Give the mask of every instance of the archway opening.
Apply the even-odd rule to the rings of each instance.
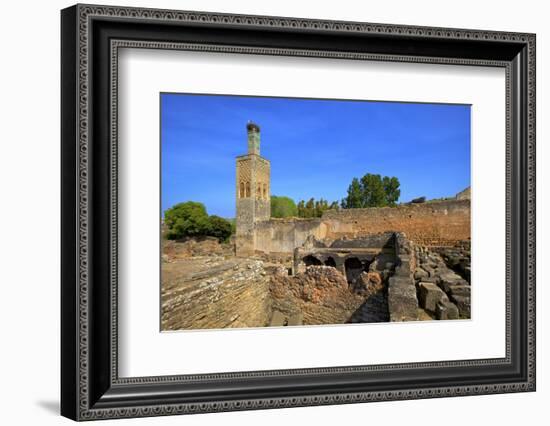
[[[365,266],[357,257],[351,257],[346,259],[344,264],[345,268],[346,276],[348,283],[354,282],[364,270]]]
[[[317,258],[311,255],[310,255],[303,257],[303,261],[306,267],[309,266],[314,266],[312,265],[318,266],[322,265],[322,262]]]
[[[325,265],[327,266],[336,267],[336,263],[333,257],[328,257],[326,261],[325,260]]]

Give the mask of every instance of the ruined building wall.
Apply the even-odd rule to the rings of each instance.
[[[301,246],[310,235],[318,239],[322,239],[326,237],[326,227],[319,218],[315,219],[293,219],[273,219],[266,221],[256,223],[254,228],[255,232],[255,250],[267,253],[293,253],[294,249]]]
[[[293,253],[294,249],[301,246],[310,235],[318,239],[338,239],[344,237],[353,238],[386,232],[404,232],[409,240],[419,245],[430,246],[454,246],[458,241],[470,239],[470,211],[469,188],[462,192],[462,196],[456,199],[434,202],[401,205],[394,207],[333,210],[325,211],[321,218],[311,219],[272,219],[270,204],[270,161],[260,156],[260,127],[250,121],[247,125],[248,153],[236,158],[236,255],[241,256],[249,256],[258,251],[269,253]]]
[[[356,237],[369,234],[390,231],[404,232],[408,238],[417,244],[431,246],[451,246],[462,240],[470,239],[470,200],[448,200],[446,201],[402,205],[395,207],[356,209],[351,209],[325,212],[322,218],[323,223],[327,225],[327,237],[334,239],[344,237]]]
[[[337,210],[326,211],[320,219],[274,219],[259,221],[254,224],[254,251],[286,253],[292,253],[295,248],[301,246],[310,234],[318,239],[336,239],[344,237],[352,238],[392,231],[404,232],[409,239],[420,245],[433,246],[454,246],[458,241],[470,239],[470,200],[449,200],[445,201],[417,204],[408,204],[395,207]]]

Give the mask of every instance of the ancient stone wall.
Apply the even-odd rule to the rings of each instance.
[[[293,253],[294,249],[303,245],[307,238],[311,235],[318,239],[322,239],[326,237],[326,227],[321,221],[321,219],[272,219],[267,221],[263,221],[255,223],[255,250],[267,253]]]
[[[405,232],[407,238],[418,244],[429,246],[451,246],[462,240],[470,239],[470,200],[449,200],[445,201],[402,205],[395,207],[357,209],[331,210],[325,212],[321,220],[327,227],[326,237],[333,239],[340,238],[344,236],[353,237],[389,231]]]
[[[407,240],[402,233],[397,233],[395,239],[395,254],[398,265],[393,276],[389,278],[388,293],[388,307],[390,315],[390,321],[394,322],[409,321],[414,321],[418,319],[418,303],[413,273],[416,266],[416,259],[414,255],[414,244]]]
[[[327,238],[333,240],[345,237],[354,238],[391,231],[402,232],[414,243],[425,246],[453,246],[459,242],[470,238],[470,200],[448,200],[444,201],[402,205],[396,207],[332,210],[326,211],[320,219],[274,219],[256,222],[254,226],[254,250],[269,253],[292,253],[295,248],[301,246],[310,235],[320,240]]]
[[[297,318],[300,325],[340,324],[350,322],[352,316],[364,301],[365,297],[355,293],[351,290],[344,276],[334,268],[326,266],[309,266],[305,271],[294,276],[288,276],[284,270],[271,275],[270,291],[272,296],[274,314],[281,318],[288,318],[288,325],[299,325],[291,323],[290,319]],[[285,325],[283,324],[275,324],[270,325]]]
[[[328,241],[322,240],[308,239],[307,243],[295,249],[293,259],[293,273],[301,272],[310,264],[322,264],[334,267],[341,272],[350,282],[353,278],[347,274],[359,275],[363,270],[367,271],[370,264],[376,259],[381,262],[380,266],[384,269],[385,262],[393,262],[395,253],[394,244],[394,233],[388,232],[389,233],[375,234],[355,239],[344,239],[336,240],[327,245]]]

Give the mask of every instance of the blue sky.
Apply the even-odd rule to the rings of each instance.
[[[177,203],[190,200],[204,203],[209,213],[229,218],[235,216],[235,157],[247,153],[246,123],[251,120],[261,127],[261,155],[271,161],[271,195],[284,195],[295,199],[323,198],[330,201],[343,199],[352,178],[371,173],[397,177],[401,184],[401,203],[416,197],[438,198],[453,195],[470,185],[470,105],[458,105],[252,97],[174,94],[162,93],[161,98],[161,149],[162,211]]]

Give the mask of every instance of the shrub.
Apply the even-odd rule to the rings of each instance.
[[[271,195],[271,217],[277,218],[294,217],[298,215],[296,203],[291,198],[284,196],[279,196]]]
[[[209,224],[208,235],[218,238],[219,241],[226,241],[231,235],[233,231],[232,229],[232,225],[229,221],[225,219],[215,215],[211,215],[208,219]]]
[[[218,216],[208,216],[205,206],[198,202],[189,201],[187,202],[179,203],[168,209],[165,213],[165,224],[168,229],[166,233],[166,238],[174,240],[189,237],[212,236],[217,238],[221,241],[225,241],[232,233],[232,226],[230,222]]]

